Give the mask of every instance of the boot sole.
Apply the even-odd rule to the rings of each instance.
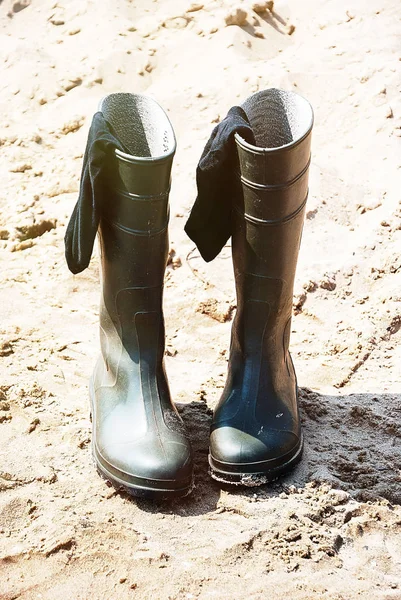
[[[300,444],[296,447],[294,455],[288,460],[282,464],[272,469],[262,468],[268,466],[266,461],[261,462],[257,471],[255,471],[255,463],[246,465],[236,465],[214,460],[211,454],[209,453],[210,474],[212,478],[220,483],[236,486],[251,487],[258,487],[273,482],[293,468],[301,459],[303,450],[303,435],[301,435]],[[215,465],[218,462],[219,468]]]
[[[150,499],[155,500],[163,500],[183,498],[190,494],[194,486],[192,484],[183,488],[175,489],[167,489],[156,487],[157,482],[155,482],[155,487],[146,487],[135,484],[129,484],[126,482],[119,479],[104,469],[104,468],[97,459],[94,447],[92,447],[92,455],[98,474],[118,492],[124,492],[133,497]],[[150,483],[151,479],[146,481]]]
[[[107,469],[98,456],[96,449],[95,438],[92,427],[92,441],[91,445],[92,451],[92,458],[98,474],[113,487],[117,491],[122,491],[133,497],[143,498],[155,500],[164,500],[182,498],[190,494],[194,487],[193,479],[189,482],[182,482],[179,488],[180,482],[176,482],[178,487],[166,488],[162,486],[165,482],[159,480],[145,479],[134,476],[131,477],[137,481],[129,482],[121,479]],[[91,379],[89,387],[89,393],[91,409],[90,417],[91,421],[95,420],[95,412],[93,399],[94,395],[93,383]]]

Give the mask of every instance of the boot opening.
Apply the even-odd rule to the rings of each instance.
[[[155,100],[144,96],[127,93],[115,93],[107,96],[101,101],[99,109],[103,114],[105,118],[111,125],[120,142],[124,145],[131,156],[145,158],[161,158],[172,154],[175,150],[175,138],[171,123],[164,111]]]
[[[273,88],[254,94],[243,103],[242,107],[247,115],[255,136],[256,146],[266,149],[277,148],[295,143],[304,137],[310,130],[313,124],[313,111],[308,101],[298,94]]]

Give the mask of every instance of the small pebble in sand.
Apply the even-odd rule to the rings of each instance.
[[[366,212],[374,210],[382,206],[382,202],[380,200],[376,199],[371,199],[373,200],[367,201],[362,204],[358,204],[356,208],[359,213],[362,214],[366,213]]]
[[[182,266],[182,262],[180,257],[179,256],[178,257],[174,248],[170,248],[168,256],[167,265],[167,266],[171,266],[174,270]]]
[[[69,133],[78,131],[82,126],[84,122],[84,117],[79,117],[81,118],[76,118],[71,120],[71,121],[66,122],[62,127],[60,131],[62,134],[66,135]]]
[[[314,292],[317,288],[318,286],[316,282],[312,280],[309,280],[309,281],[303,284],[303,288],[304,288],[306,292]]]
[[[384,117],[388,119],[391,118],[393,118],[393,113],[392,109],[390,105],[385,105],[384,108]]]
[[[43,234],[56,228],[57,224],[57,219],[42,219],[37,221],[32,222],[28,222],[24,224],[16,226],[15,236],[19,241],[24,241],[28,239],[33,239],[42,236]]]
[[[166,19],[163,23],[163,26],[168,29],[184,29],[187,25],[189,21],[185,16],[182,16],[178,17],[170,18]]]
[[[10,172],[17,173],[23,173],[28,170],[30,170],[32,169],[32,165],[28,163],[21,163],[14,166],[10,169]]]
[[[65,24],[65,21],[61,19],[54,18],[50,18],[52,19],[49,19],[50,23],[54,25],[55,26],[60,26]]]
[[[274,5],[274,4],[273,0],[269,0],[265,1],[261,0],[257,0],[256,2],[253,2],[251,6],[252,10],[258,14],[262,14],[268,11],[272,12]]]
[[[31,3],[31,1],[29,0],[19,0],[13,4],[12,9],[13,13],[17,13],[28,7]]]
[[[12,252],[16,252],[25,250],[31,248],[34,244],[32,240],[30,239],[14,245],[10,248],[11,253]]]
[[[5,357],[10,355],[14,353],[12,346],[9,341],[5,341],[0,343],[0,355],[1,357]],[[1,410],[9,410],[9,408],[1,408]],[[4,403],[2,403],[2,406],[4,406]]]
[[[203,9],[204,5],[200,3],[192,3],[188,9],[187,8],[187,12],[195,12],[200,10]]]
[[[35,431],[35,430],[40,423],[40,419],[39,418],[35,418],[30,424],[27,430],[28,435],[29,434]]]
[[[219,322],[224,323],[231,320],[233,312],[235,308],[233,304],[228,301],[219,301],[215,298],[209,298],[208,300],[200,302],[195,311],[205,315],[206,315]]]
[[[319,285],[321,288],[329,291],[333,291],[336,287],[336,283],[333,277],[326,275],[321,281]]]
[[[304,291],[294,296],[293,301],[293,306],[294,312],[296,315],[302,312],[302,308],[305,303],[307,299],[307,295]]]
[[[244,25],[247,21],[247,12],[240,6],[236,6],[229,10],[229,11],[225,16],[225,22],[227,26],[235,25],[239,26]]]
[[[76,77],[72,77],[62,84],[63,89],[67,92],[82,84],[82,78],[78,76]]]

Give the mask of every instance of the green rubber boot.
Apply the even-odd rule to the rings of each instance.
[[[164,364],[165,336],[162,303],[164,276],[168,253],[168,235],[170,174],[176,145],[173,129],[164,111],[154,100],[143,96],[118,93],[104,97],[99,109],[131,154],[115,151],[108,164],[107,183],[109,190],[109,200],[103,210],[99,230],[103,290],[100,311],[101,355],[96,366],[90,386],[93,428],[93,455],[100,474],[115,485],[133,495],[160,498],[184,496],[191,491],[193,478],[192,452],[182,421],[171,400]]]
[[[227,382],[214,414],[211,430],[209,460],[213,478],[223,482],[253,486],[268,482],[291,468],[301,457],[303,442],[298,406],[296,376],[289,350],[294,280],[308,192],[308,175],[313,112],[309,103],[298,94],[272,89],[254,94],[242,105],[253,129],[257,146],[250,145],[236,134],[236,141],[240,173],[233,173],[242,189],[242,202],[234,207],[232,249],[237,298],[237,311],[233,324]]]

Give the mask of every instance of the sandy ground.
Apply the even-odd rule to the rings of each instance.
[[[250,9],[243,27],[224,25],[229,5],[217,0],[192,5],[182,0],[145,1],[1,0],[0,5],[1,76],[0,81],[0,276],[1,282],[0,403],[0,599],[8,600],[208,599],[401,599],[401,210],[400,197],[401,77],[400,6],[398,0],[317,0],[276,2],[274,12],[258,15]],[[63,233],[77,196],[82,157],[92,115],[101,96],[114,91],[144,92],[155,97],[170,114],[179,143],[173,170],[171,235],[172,261],[166,273],[167,368],[172,392],[190,433],[196,457],[196,487],[189,499],[162,506],[121,496],[98,477],[91,463],[87,383],[98,352],[98,261],[95,255],[88,270],[74,278],[64,262]],[[213,126],[233,105],[266,86],[293,89],[308,97],[315,109],[310,195],[297,277],[292,334],[292,353],[298,374],[306,446],[303,462],[290,474],[272,485],[250,490],[220,490],[208,476],[207,455],[209,418],[224,383],[231,321],[235,303],[229,247],[211,264],[205,265],[182,229],[195,196],[194,169]]]

